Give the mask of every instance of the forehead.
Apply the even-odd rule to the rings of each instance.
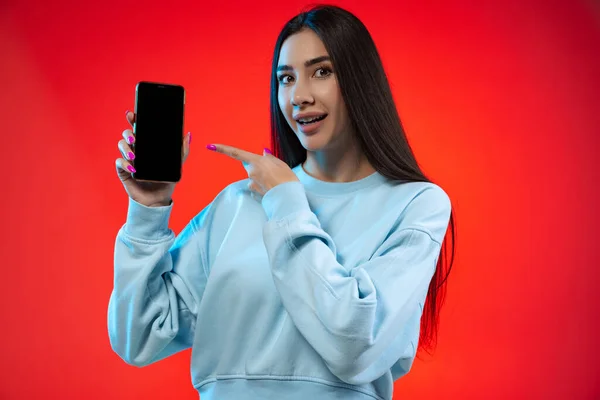
[[[285,64],[300,68],[305,61],[318,57],[328,55],[328,54],[323,43],[317,35],[311,29],[305,29],[288,37],[284,42],[281,48],[279,58],[279,64]]]

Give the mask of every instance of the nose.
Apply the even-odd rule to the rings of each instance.
[[[303,83],[299,80],[294,86],[292,90],[291,103],[294,106],[299,106],[309,104],[313,104],[314,100],[311,94],[310,89],[307,85]]]

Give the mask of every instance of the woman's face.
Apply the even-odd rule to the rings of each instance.
[[[322,42],[316,34],[310,29],[306,29],[287,38],[284,42],[280,51],[278,67],[276,71],[279,84],[278,93],[278,100],[279,106],[288,123],[299,139],[304,148],[310,151],[316,151],[335,147],[346,138],[348,134],[349,122],[345,105],[343,101],[334,70],[328,54]]]

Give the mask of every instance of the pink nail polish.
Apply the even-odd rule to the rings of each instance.
[[[192,138],[192,133],[190,132],[188,132],[189,136],[189,144],[191,144]]]
[[[134,167],[130,165],[126,168],[132,173],[135,173],[136,171]]]
[[[212,151],[216,151],[216,146],[212,144],[208,144],[210,145],[207,145],[207,149]]]
[[[266,148],[264,148],[264,151],[267,152],[267,153],[272,155],[273,154],[270,149]]]
[[[127,116],[130,111],[128,110],[125,112],[126,116]]]
[[[131,160],[133,160],[135,157],[134,153],[130,152],[128,152],[128,158]]]
[[[133,144],[134,140],[133,136],[128,136],[127,139],[128,144]]]

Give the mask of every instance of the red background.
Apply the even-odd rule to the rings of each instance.
[[[593,157],[598,155],[600,67],[600,11],[595,1],[398,2],[348,1],[337,3],[356,13],[371,31],[383,57],[403,121],[422,166],[451,194],[458,217],[459,255],[450,283],[437,354],[416,362],[412,372],[396,384],[395,399],[598,399],[598,269],[597,246],[599,170]],[[133,107],[135,82],[145,79],[178,83],[187,87],[187,129],[194,133],[191,154],[176,194],[171,226],[177,232],[228,183],[246,176],[240,164],[205,150],[206,143],[221,142],[258,152],[268,143],[268,103],[271,51],[281,25],[306,4],[302,2],[199,2],[74,2],[70,4],[35,0],[0,2],[1,129],[0,164],[4,172],[0,207],[2,256],[0,398],[125,399],[197,399],[189,378],[189,351],[143,369],[127,366],[110,349],[106,324],[106,310],[111,289],[114,238],[126,214],[126,196],[116,177],[114,163],[122,130],[127,128],[124,111]]]

